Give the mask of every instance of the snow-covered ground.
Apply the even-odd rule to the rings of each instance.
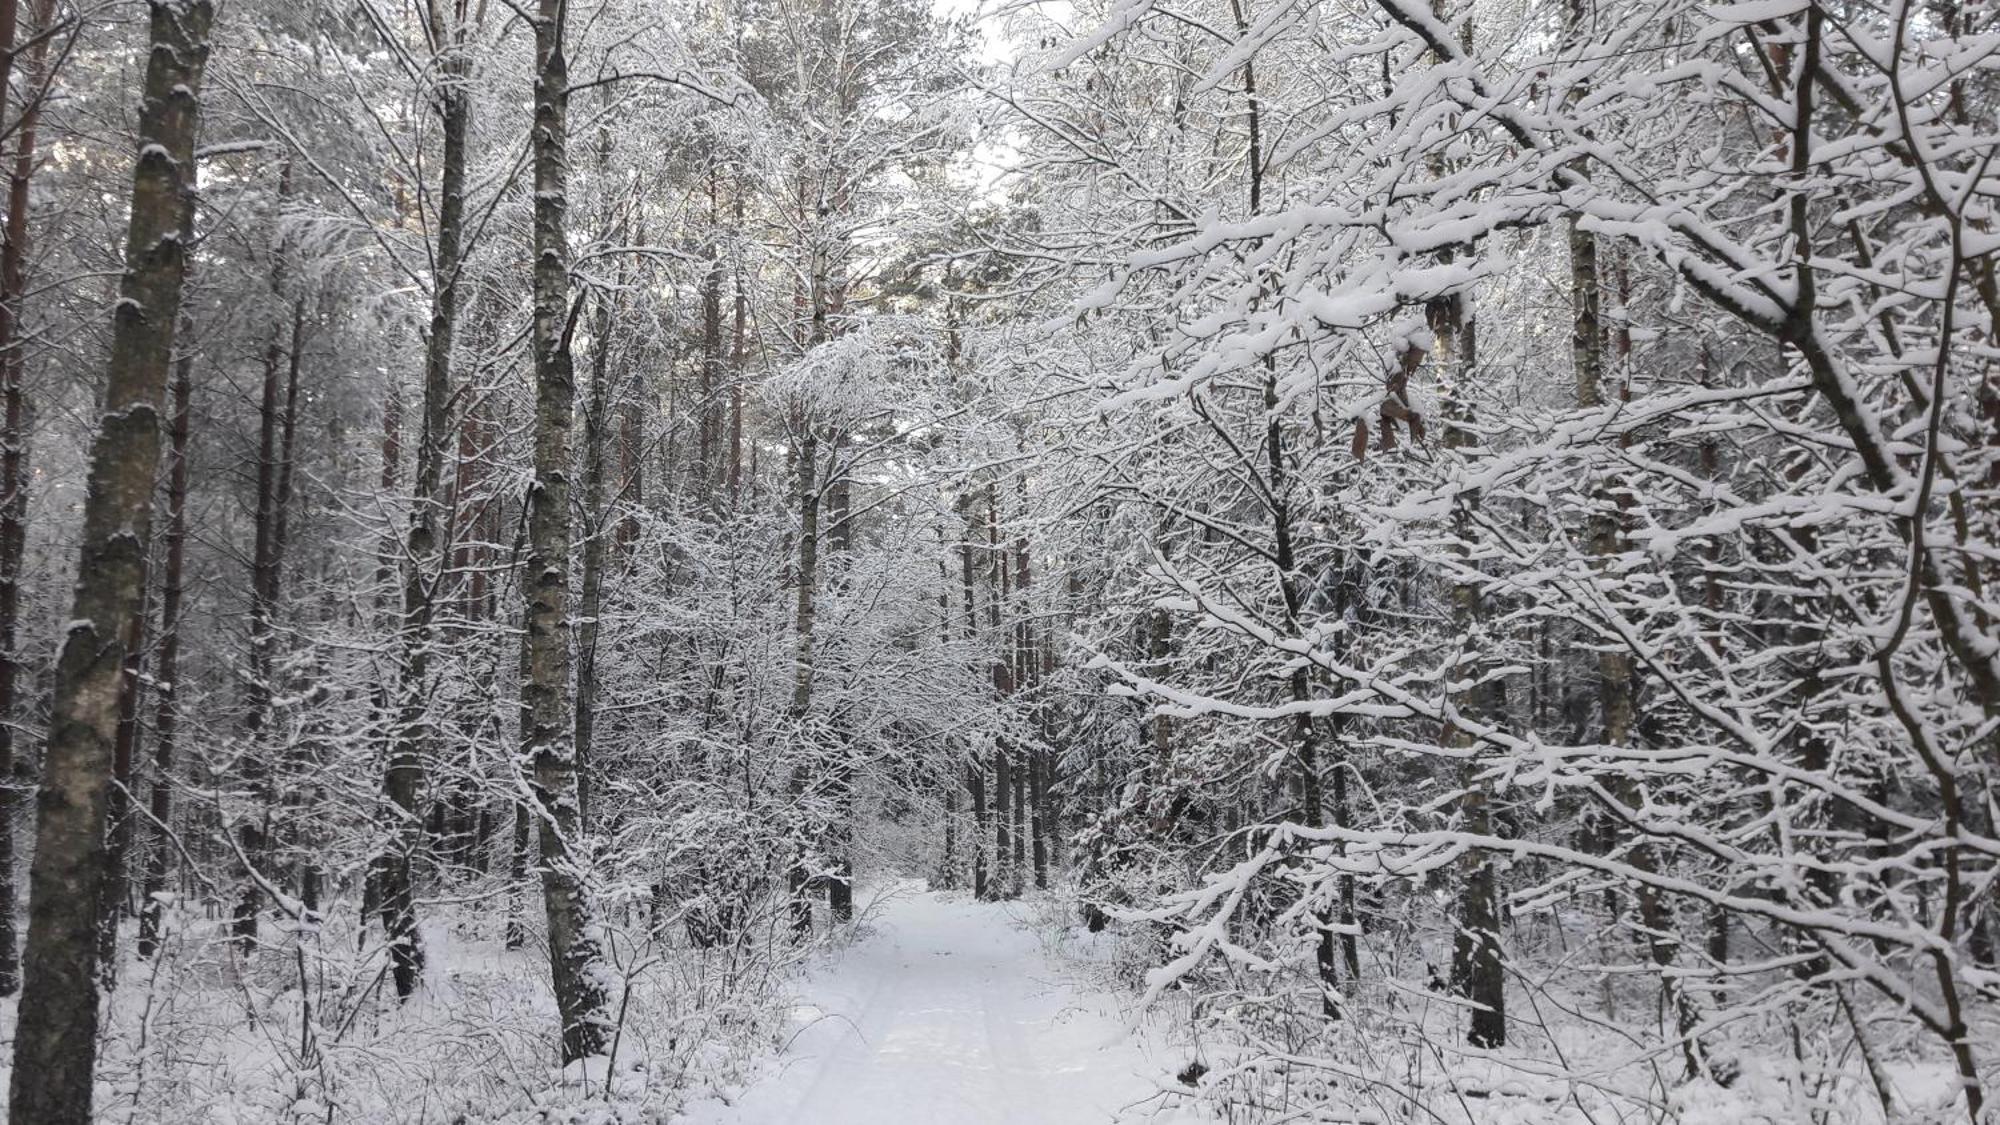
[[[885,896],[869,923],[871,931],[804,984],[793,1022],[798,1031],[765,1076],[729,1104],[713,1099],[693,1105],[676,1125],[1103,1125],[1117,1119],[1179,1125],[1205,1120],[1158,1094],[1178,1065],[1170,1052],[1157,1051],[1130,1026],[1116,996],[1083,990],[1049,961],[1036,937],[1007,905],[970,902],[905,887]]]

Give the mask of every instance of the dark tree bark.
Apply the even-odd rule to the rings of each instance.
[[[403,574],[402,653],[396,716],[384,787],[394,818],[393,841],[377,865],[382,921],[390,943],[394,981],[398,995],[407,998],[419,985],[425,962],[414,905],[414,864],[423,843],[424,827],[419,805],[431,739],[425,699],[438,593],[439,495],[450,428],[448,414],[453,388],[453,348],[458,319],[463,250],[467,147],[472,106],[465,82],[470,73],[466,27],[445,12],[442,0],[430,0],[427,11],[432,42],[439,45],[444,76],[435,96],[442,129],[443,147],[430,327],[426,345],[419,439]]]
[[[287,408],[296,402],[296,365],[291,365],[293,392],[286,394],[285,343],[275,318],[270,325],[263,353],[251,566],[248,671],[244,728],[247,751],[242,757],[242,780],[257,808],[238,823],[238,844],[248,865],[256,870],[242,872],[233,930],[246,955],[253,950],[258,931],[262,894],[257,876],[275,872],[271,833],[274,802],[271,774],[276,748],[267,743],[275,686],[275,624],[283,564],[280,540],[280,481],[286,434],[292,427]],[[282,234],[274,238],[268,283],[273,306],[286,307],[288,245]],[[289,160],[281,168],[273,217],[274,226],[283,223],[283,210],[292,193],[293,169]]]
[[[597,649],[601,635],[600,618],[603,606],[603,587],[609,537],[608,470],[609,395],[608,363],[616,300],[612,292],[598,295],[593,334],[590,380],[584,420],[584,471],[582,572],[578,614],[576,671],[575,744],[579,822],[586,827],[590,824],[593,788],[593,747],[596,724],[597,680]]]
[[[523,758],[529,768],[552,971],[561,1023],[561,1057],[564,1064],[605,1053],[610,1035],[604,967],[593,920],[594,906],[586,868],[588,854],[578,846],[581,828],[571,703],[568,595],[570,539],[570,433],[574,417],[575,393],[571,337],[577,310],[570,309],[565,215],[567,207],[567,67],[564,44],[566,6],[559,0],[539,0],[535,22],[535,107],[532,140],[534,176],[534,310],[532,336],[536,382],[534,477],[527,499],[529,544],[523,586],[527,677],[523,685]]]
[[[149,615],[146,568],[141,568],[141,601],[125,625],[121,642],[125,650],[120,669],[118,718],[113,750],[112,784],[107,794],[107,818],[98,931],[100,978],[107,992],[115,987],[117,938],[119,927],[127,909],[127,861],[131,849],[134,765],[140,735],[146,619]]]
[[[971,819],[968,847],[971,854],[975,898],[986,900],[992,897],[993,892],[985,845],[991,829],[987,796],[985,763],[975,749],[966,766],[966,782],[971,808]],[[964,636],[970,652],[978,640],[978,613],[971,504],[968,498],[961,497],[957,506],[965,519],[962,539],[959,545],[960,581],[964,606]]]
[[[739,169],[736,179],[732,210],[732,252],[735,258],[729,407],[730,413],[728,488],[730,512],[738,511],[740,504],[744,449],[744,384],[747,373],[747,337],[748,297],[741,254],[745,190]]]
[[[812,706],[820,502],[821,491],[817,478],[818,439],[810,406],[801,413],[800,424],[802,430],[797,456],[798,488],[797,499],[800,521],[796,580],[794,682],[790,713],[799,739],[803,741]],[[802,823],[787,881],[794,940],[803,940],[812,930],[812,907],[809,895],[810,874],[807,868],[807,844]],[[806,765],[794,765],[790,780],[791,794],[797,804],[807,788]]]
[[[505,948],[512,950],[521,949],[526,942],[525,910],[523,900],[523,890],[527,880],[531,831],[531,813],[526,803],[517,801],[513,807],[513,824],[509,850],[509,882],[508,911],[504,938]]]
[[[593,751],[597,714],[597,662],[603,604],[603,589],[611,539],[614,535],[610,487],[613,414],[627,415],[613,399],[610,365],[613,333],[627,279],[625,260],[621,256],[613,288],[596,296],[589,389],[584,422],[584,536],[577,644],[575,730],[580,822],[587,828],[591,821],[593,790]],[[608,132],[602,134],[598,157],[600,169],[610,166],[611,146]],[[607,199],[602,222],[605,232],[613,231],[613,206]],[[621,225],[614,236],[621,238],[626,234]]]
[[[1472,1004],[1466,1041],[1474,1047],[1497,1048],[1506,1043],[1505,979],[1501,955],[1498,879],[1494,857],[1486,851],[1469,851],[1463,861],[1450,978],[1454,991]],[[1473,324],[1465,314],[1463,298],[1456,294],[1433,301],[1430,313],[1439,367],[1451,374],[1445,446],[1456,450],[1470,444],[1468,395],[1475,362]],[[1484,609],[1478,585],[1465,580],[1452,587],[1453,631],[1471,646],[1481,644]],[[1477,766],[1468,765],[1458,806],[1463,831],[1483,837],[1493,834],[1490,800],[1485,788],[1470,779]],[[1486,680],[1469,690],[1459,706],[1465,714],[1489,722],[1505,712],[1499,680]],[[1469,543],[1474,536],[1468,508],[1478,501],[1467,497],[1455,517],[1459,537]],[[1452,679],[1465,680],[1480,677],[1479,656],[1464,656],[1466,664],[1454,670]],[[1453,725],[1441,735],[1445,745],[1471,747],[1475,742]]]
[[[838,757],[829,764],[828,792],[834,811],[826,838],[832,866],[825,879],[829,918],[836,923],[852,921],[854,907],[852,852],[855,814],[853,780],[858,767],[855,744],[845,722],[836,716],[834,736]],[[848,436],[842,431],[831,438],[832,453],[827,470],[826,503],[829,518],[826,530],[828,585],[835,598],[844,593],[852,560],[854,524],[850,462],[842,456]]]
[[[143,885],[137,949],[142,958],[151,958],[157,951],[162,929],[165,891],[173,866],[174,844],[170,831],[173,806],[173,772],[179,727],[178,691],[180,624],[183,603],[189,479],[188,450],[191,427],[191,390],[193,354],[186,341],[190,326],[184,313],[181,328],[181,352],[176,361],[173,385],[165,547],[156,674],[156,711],[152,777],[149,795],[150,830]]]
[[[1010,898],[1017,894],[1020,886],[1015,843],[1015,748],[1003,737],[995,744],[992,786],[994,851],[992,884],[995,897]],[[1001,608],[1010,588],[1010,574],[1000,546],[996,490],[990,483],[985,490],[987,571],[989,579],[989,596],[987,602],[987,625],[997,650],[989,658],[989,672],[996,697],[1005,698],[1013,693],[1012,667],[1007,655]]]
[[[612,302],[607,294],[599,298],[588,402],[584,427],[584,539],[577,629],[575,743],[579,823],[587,827],[591,819],[593,788],[593,747],[596,724],[597,680],[597,648],[601,635],[600,618],[603,606],[603,585],[609,535],[607,498],[605,434],[607,429],[606,354]]]
[[[198,102],[213,12],[208,0],[155,0],[150,7],[149,42],[126,250],[98,434],[93,445],[74,599],[55,672],[50,726],[39,793],[36,852],[31,872],[30,918],[11,1083],[10,1120],[17,1125],[86,1125],[90,1118],[98,1015],[95,929],[99,910],[106,807],[123,651],[118,633],[140,603],[160,448],[160,421],[188,256],[185,234],[192,197]]]
[[[1287,454],[1286,431],[1281,421],[1275,360],[1268,352],[1263,358],[1262,398],[1267,420],[1265,428],[1265,501],[1271,526],[1274,561],[1287,636],[1301,637],[1302,596],[1296,555],[1291,466]],[[1322,730],[1309,715],[1302,712],[1288,727],[1290,751],[1287,773],[1300,821],[1309,828],[1323,825],[1325,804],[1320,749]],[[1322,993],[1322,1013],[1329,1019],[1341,1019],[1338,946],[1345,946],[1349,965],[1359,965],[1351,925],[1337,937],[1331,910],[1321,906],[1312,913],[1315,930],[1315,966]],[[1247,106],[1246,126],[1248,146],[1246,156],[1247,205],[1251,214],[1261,214],[1265,171],[1262,137],[1262,109],[1253,58],[1246,58],[1242,67]],[[1292,702],[1304,704],[1312,697],[1312,677],[1304,667],[1295,667],[1287,679]],[[1392,379],[1384,399],[1381,439],[1386,450],[1393,443],[1390,408],[1401,400],[1401,387]],[[1232,0],[1232,11],[1241,37],[1249,35],[1249,15],[1242,4]]]
[[[724,264],[718,237],[721,223],[719,169],[711,151],[705,178],[710,236],[707,248],[708,267],[703,276],[700,295],[702,337],[697,408],[697,466],[695,472],[695,496],[705,506],[713,506],[720,463],[719,452],[723,422],[721,389],[727,361],[723,348],[723,296]]]
[[[20,978],[15,910],[17,898],[14,849],[17,772],[14,731],[19,661],[17,651],[21,577],[26,539],[28,408],[24,382],[25,360],[21,323],[27,287],[26,265],[30,236],[28,225],[41,108],[49,85],[48,34],[36,34],[27,47],[26,100],[15,126],[15,154],[9,179],[6,221],[0,232],[0,412],[5,414],[0,433],[0,997],[16,993]],[[0,90],[7,90],[17,52],[19,0],[3,0],[0,9]],[[31,31],[48,32],[54,15],[54,0],[35,0]]]

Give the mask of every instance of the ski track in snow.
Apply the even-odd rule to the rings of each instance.
[[[1154,1115],[1159,1082],[1174,1069],[1170,1059],[1151,1056],[1121,1016],[1116,997],[1076,992],[1048,962],[1036,938],[1004,905],[949,900],[932,894],[902,891],[885,902],[871,923],[874,930],[807,982],[794,1020],[801,1029],[772,1072],[729,1105],[712,1099],[690,1107],[675,1125],[1108,1125],[1129,1109],[1128,1119],[1162,1125],[1197,1122],[1187,1110],[1172,1108]]]

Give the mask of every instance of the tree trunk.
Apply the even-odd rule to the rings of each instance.
[[[966,782],[971,808],[971,820],[968,847],[971,854],[974,897],[983,901],[992,897],[993,891],[986,853],[986,843],[990,829],[984,761],[974,749],[966,766]],[[964,609],[964,636],[969,654],[976,648],[978,629],[978,607],[973,553],[974,549],[971,506],[967,498],[961,497],[957,506],[965,518],[962,541],[959,546],[960,575]]]
[[[575,741],[579,823],[587,829],[591,820],[593,788],[593,749],[598,688],[597,660],[608,538],[611,533],[607,496],[609,413],[611,409],[608,377],[609,345],[617,302],[613,291],[598,296],[593,333],[590,382],[584,422],[584,535],[577,643]],[[608,141],[601,162],[608,163]]]
[[[1300,616],[1302,605],[1294,546],[1290,478],[1284,428],[1281,424],[1274,356],[1263,356],[1263,402],[1267,419],[1265,437],[1268,508],[1273,536],[1273,555],[1288,637],[1301,636]],[[1324,821],[1324,800],[1319,753],[1320,730],[1309,715],[1302,713],[1289,725],[1291,782],[1302,824],[1318,828]],[[1342,1018],[1337,943],[1348,943],[1348,962],[1358,964],[1350,928],[1337,939],[1330,910],[1323,907],[1313,910],[1316,970],[1322,992],[1322,1015],[1331,1020]],[[1247,104],[1247,206],[1251,214],[1262,213],[1264,170],[1261,105],[1253,58],[1246,58],[1242,67]],[[1302,705],[1311,699],[1312,682],[1304,666],[1292,670],[1288,684],[1292,701]],[[1232,10],[1240,36],[1248,37],[1250,24],[1245,6],[1232,0]],[[1385,443],[1392,441],[1386,416],[1398,392],[1393,383],[1383,405],[1385,419],[1381,436]]]
[[[994,880],[996,897],[1007,898],[1015,894],[1015,879],[1013,834],[1014,826],[1013,794],[1015,789],[1011,748],[1004,739],[997,743],[994,755],[993,799],[994,803]]]
[[[152,779],[149,796],[150,827],[137,947],[141,958],[153,957],[161,939],[165,893],[173,862],[174,843],[170,829],[172,813],[172,776],[179,724],[178,689],[178,659],[183,601],[189,479],[188,451],[191,423],[191,375],[194,355],[184,339],[190,327],[183,313],[181,353],[175,364],[171,431],[162,602],[156,670],[157,707]]]
[[[731,356],[728,489],[730,512],[737,511],[740,504],[744,446],[744,383],[747,372],[747,335],[748,299],[741,256],[745,191],[739,170],[736,180],[732,208],[733,221],[732,236],[735,263],[733,283],[734,291]]]
[[[713,507],[722,428],[720,388],[723,381],[726,361],[723,349],[723,297],[724,265],[717,236],[721,222],[718,168],[711,152],[705,176],[710,237],[707,249],[709,259],[700,290],[702,337],[697,410],[697,467],[694,480],[696,498],[705,506]]]
[[[97,1024],[96,941],[107,798],[123,650],[118,633],[140,602],[160,448],[160,421],[186,267],[186,215],[191,208],[198,101],[213,10],[208,0],[157,0],[151,5],[148,55],[123,276],[115,312],[106,391],[91,459],[73,607],[56,666],[31,878],[30,918],[11,1083],[10,1120],[17,1125],[86,1125],[90,1117]]]
[[[241,756],[243,785],[256,807],[238,823],[238,843],[249,869],[242,872],[233,931],[246,955],[252,951],[258,931],[262,896],[257,875],[272,871],[272,763],[276,750],[266,742],[275,690],[275,617],[280,591],[282,556],[278,543],[280,463],[284,433],[289,427],[286,412],[284,346],[275,320],[268,328],[262,367],[253,544],[251,559],[248,672],[244,726],[246,752]],[[287,241],[282,234],[274,238],[267,286],[274,305],[286,307]],[[288,160],[281,168],[273,226],[281,224],[283,208],[292,191],[292,165]]]
[[[529,863],[530,825],[531,812],[526,802],[517,800],[513,806],[513,825],[509,853],[508,910],[504,938],[505,949],[517,950],[526,944],[525,909],[523,899],[523,889],[526,883]]]
[[[1568,225],[1573,323],[1572,350],[1578,408],[1595,409],[1606,406],[1604,340],[1601,310],[1602,287],[1595,236],[1572,217]],[[1640,922],[1646,931],[1641,940],[1649,957],[1661,971],[1661,987],[1674,1014],[1689,1078],[1704,1070],[1704,1051],[1694,1031],[1701,1021],[1694,1001],[1673,971],[1680,942],[1676,922],[1659,888],[1642,881],[1634,889]],[[1598,691],[1604,743],[1618,748],[1632,744],[1636,711],[1633,657],[1616,645],[1602,647],[1598,655]],[[1610,478],[1593,483],[1588,550],[1606,565],[1623,549],[1623,531],[1616,509],[1625,505],[1620,481]],[[1658,853],[1650,842],[1642,840],[1633,845],[1627,860],[1639,871],[1652,872],[1658,869]],[[1617,801],[1630,807],[1640,804],[1641,796],[1627,778],[1618,783]],[[1578,35],[1588,15],[1586,0],[1570,0],[1570,19]]]
[[[535,24],[534,203],[534,290],[532,338],[536,384],[534,478],[528,494],[528,558],[523,583],[527,678],[523,685],[523,758],[528,763],[553,979],[561,1022],[561,1059],[564,1064],[603,1054],[608,1045],[607,989],[584,850],[579,846],[578,774],[571,714],[568,594],[570,539],[570,440],[575,394],[571,337],[575,313],[570,307],[565,216],[567,205],[567,74],[564,44],[566,6],[559,0],[539,0]]]
[[[20,329],[26,292],[26,261],[30,239],[28,224],[40,112],[49,82],[47,59],[49,36],[37,33],[27,48],[26,100],[15,128],[15,153],[9,181],[7,213],[0,245],[0,398],[5,430],[0,432],[0,997],[18,991],[20,974],[15,905],[17,901],[14,848],[17,772],[14,723],[19,665],[17,648],[21,576],[26,538],[28,472],[24,342]],[[0,90],[7,89],[17,46],[18,0],[5,0],[0,6]],[[35,0],[31,32],[47,31],[53,18],[54,0]]]
[[[802,430],[797,458],[799,515],[798,568],[796,575],[794,685],[790,711],[795,730],[794,737],[803,746],[812,704],[820,500],[820,490],[816,475],[818,444],[812,411],[808,407],[800,419]],[[804,940],[812,930],[812,908],[808,893],[810,877],[807,867],[805,810],[801,802],[806,787],[805,764],[794,765],[789,785],[799,819],[800,838],[795,841],[793,865],[787,877],[794,940]]]
[[[378,864],[382,921],[390,944],[393,980],[399,997],[408,998],[420,983],[425,961],[414,905],[414,863],[424,839],[420,802],[431,735],[426,710],[429,653],[433,642],[437,577],[431,573],[438,550],[439,497],[449,425],[454,335],[457,328],[471,100],[464,86],[470,70],[465,28],[451,23],[437,0],[427,7],[432,41],[440,46],[445,78],[438,86],[436,107],[441,119],[443,148],[430,328],[426,346],[419,439],[403,570],[402,651],[396,718],[384,785],[395,819],[391,842]]]
[[[828,791],[833,810],[826,841],[832,867],[826,878],[828,917],[835,923],[852,921],[854,899],[852,854],[855,816],[854,779],[858,769],[855,744],[845,720],[835,714],[832,731],[838,757],[831,765]],[[854,530],[852,498],[853,484],[847,460],[841,456],[848,438],[844,431],[832,435],[826,494],[829,521],[826,529],[828,589],[837,598],[844,593],[852,561]]]
[[[127,908],[128,879],[126,866],[131,849],[134,766],[140,733],[140,711],[145,686],[142,679],[146,620],[149,615],[146,570],[143,566],[140,579],[141,599],[125,625],[123,638],[124,654],[120,672],[118,718],[113,753],[112,782],[107,795],[107,820],[98,933],[100,978],[107,992],[115,987],[118,930]]]

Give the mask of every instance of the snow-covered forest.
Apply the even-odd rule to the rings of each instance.
[[[0,1040],[11,1125],[1081,1122],[1660,1125],[2000,1123],[2000,5],[1961,0],[0,0]]]

